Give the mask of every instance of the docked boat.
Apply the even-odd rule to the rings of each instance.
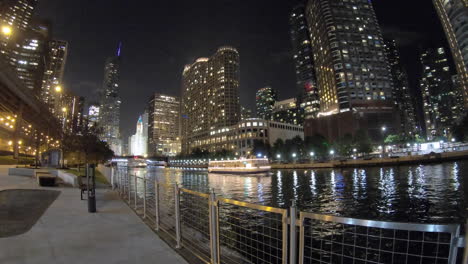
[[[252,159],[225,160],[217,161],[209,161],[208,168],[208,172],[217,173],[222,173],[243,174],[248,174],[265,173],[270,171],[271,169],[268,159],[264,158],[254,158]]]

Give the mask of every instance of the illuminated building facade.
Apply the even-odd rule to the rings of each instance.
[[[392,81],[391,75],[385,52],[383,40],[371,1],[310,0],[306,8],[306,17],[309,29],[315,71],[320,102],[320,110],[316,119],[307,119],[305,124],[306,134],[311,135],[319,133],[333,141],[349,133],[353,134],[359,129],[365,129],[373,140],[382,140],[381,126],[385,126],[391,133],[397,133],[399,129],[399,120],[394,119],[395,113],[393,100]]]
[[[438,48],[436,49],[429,49],[421,54],[422,75],[420,83],[421,93],[422,91],[424,117],[425,121],[426,135],[428,139],[432,139],[437,136],[448,136],[451,128],[455,121],[461,113],[460,107],[457,103],[457,97],[461,97],[458,93],[453,82],[446,51],[444,48]]]
[[[296,98],[291,98],[281,101],[277,101],[274,105],[272,116],[272,120],[283,123],[293,124],[298,125],[302,125],[303,121],[302,110],[299,106]]]
[[[48,60],[45,66],[45,70],[42,84],[41,95],[41,99],[48,105],[51,112],[56,114],[60,109],[60,101],[62,93],[63,77],[65,69],[66,62],[68,51],[68,44],[66,41],[58,40],[50,40],[48,46]]]
[[[217,129],[234,125],[238,123],[241,118],[238,89],[240,77],[239,66],[239,54],[235,48],[229,47],[220,47],[212,57],[208,58],[200,58],[190,65],[186,65],[183,72],[182,85],[182,100],[181,104],[182,120],[182,152],[186,154],[193,150],[193,142],[208,138],[211,130]]]
[[[0,34],[0,53],[8,58],[10,54],[10,45],[17,41],[17,37],[18,38],[22,37],[23,33],[29,30],[29,28],[34,11],[37,4],[37,0],[24,0],[20,1],[12,0],[4,0],[0,2],[0,26],[2,29],[2,34]],[[4,27],[8,32],[3,32]]]
[[[295,69],[298,91],[301,95],[300,107],[302,108],[306,118],[316,118],[320,108],[318,90],[315,73],[310,35],[307,23],[305,11],[305,8],[302,4],[294,8],[290,15],[290,20],[291,36],[293,51],[293,56],[295,64]]]
[[[26,87],[30,89],[38,96],[41,94],[41,90],[43,83],[44,74],[48,60],[48,49],[50,33],[50,24],[46,21],[35,20],[30,23],[30,29],[22,34],[21,36],[17,36],[15,43],[10,43],[10,52],[9,57],[11,66],[16,69],[19,78],[25,83]]]
[[[273,111],[275,103],[277,100],[277,94],[276,90],[275,90],[270,87],[266,87],[258,90],[256,94],[256,109],[257,117],[267,120],[271,120],[272,119]]]
[[[411,93],[409,85],[407,72],[403,67],[400,60],[400,54],[395,40],[385,40],[385,48],[393,80],[393,96],[395,105],[399,111],[401,123],[401,132],[405,135],[414,135],[419,132],[416,122],[415,102],[412,99]]]
[[[121,152],[120,125],[120,110],[121,100],[119,94],[120,74],[121,52],[121,44],[120,42],[116,55],[107,59],[105,65],[103,86],[99,92],[100,98],[100,126],[102,129],[101,140],[106,141],[114,152],[119,156]]]
[[[279,139],[285,140],[293,138],[297,136],[304,138],[304,134],[303,127],[291,124],[287,124],[274,121],[265,120],[256,118],[243,120],[237,124],[229,127],[215,129],[209,132],[210,136],[203,139],[196,139],[193,143],[193,147],[212,152],[224,150],[232,151],[237,156],[245,156],[250,155],[256,140],[272,145]]]
[[[139,156],[145,156],[147,155],[148,135],[147,130],[148,132],[148,113],[144,113],[144,114],[139,116],[136,127],[136,131],[135,134],[130,137],[129,144],[130,150],[129,148],[129,153],[130,155]]]
[[[468,26],[467,28],[468,20],[468,0],[433,0],[436,9],[447,37],[457,72],[459,76],[460,88],[461,86],[464,100],[464,109],[468,108]]]
[[[180,128],[180,99],[177,97],[156,93],[150,99],[147,107],[148,111],[148,137],[148,154],[151,156],[155,156],[166,157],[179,155],[181,151]]]
[[[251,110],[242,106],[241,107],[241,120],[245,120],[246,119],[251,118],[253,117],[252,112]]]
[[[88,128],[90,128],[94,127],[99,124],[100,120],[99,122],[100,114],[99,116],[100,109],[100,105],[97,103],[91,103],[88,108],[87,118],[88,124]]]

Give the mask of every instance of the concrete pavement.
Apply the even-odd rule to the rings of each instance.
[[[98,213],[93,214],[87,213],[87,201],[81,201],[79,197],[79,190],[74,188],[39,188],[33,179],[21,176],[8,176],[6,168],[0,168],[0,190],[11,189],[48,189],[62,191],[58,197],[30,230],[23,234],[4,238],[0,238],[0,263],[4,264],[55,263],[120,263],[185,263],[187,262],[157,236],[124,202],[120,200],[117,194],[109,189],[97,189],[97,207]]]

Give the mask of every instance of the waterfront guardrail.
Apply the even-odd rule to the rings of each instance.
[[[465,246],[466,238],[460,234],[460,224],[424,224],[366,220],[303,212],[298,212],[294,205],[287,209],[277,208],[238,201],[217,196],[213,193],[203,193],[180,187],[176,184],[169,184],[130,174],[125,170],[117,170],[114,174],[114,186],[125,201],[157,231],[167,234],[174,247],[186,249],[203,263],[273,263],[277,264],[332,263],[443,263],[451,264],[468,263],[468,250]]]

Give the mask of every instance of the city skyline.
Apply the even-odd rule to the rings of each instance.
[[[71,50],[65,76],[65,85],[76,93],[90,97],[102,80],[102,60],[110,55],[117,41],[122,41],[125,51],[122,73],[122,98],[126,98],[122,103],[122,121],[121,130],[124,135],[129,135],[134,132],[133,124],[144,107],[145,100],[154,92],[159,92],[179,96],[181,74],[179,68],[198,57],[214,52],[218,46],[229,45],[239,48],[242,63],[240,93],[241,105],[254,110],[256,90],[262,87],[271,86],[279,91],[279,98],[284,99],[296,96],[294,66],[292,55],[289,27],[289,16],[292,9],[299,1],[293,1],[286,3],[273,3],[266,7],[272,12],[269,17],[261,16],[263,2],[250,4],[224,2],[215,5],[219,12],[229,17],[229,22],[216,26],[203,19],[195,25],[191,34],[203,36],[206,40],[195,40],[188,51],[179,47],[183,44],[171,44],[180,37],[170,33],[165,33],[164,28],[155,28],[157,35],[164,38],[163,44],[153,45],[156,40],[146,33],[152,30],[150,21],[140,18],[129,21],[130,17],[118,21],[114,24],[103,20],[115,21],[121,18],[127,5],[119,1],[115,5],[115,12],[98,17],[97,12],[106,6],[104,2],[95,5],[95,10],[82,13],[72,10],[85,10],[85,6],[75,3],[68,7],[61,3],[52,1],[47,3],[39,1],[38,12],[40,16],[51,18],[54,23],[54,34],[57,38],[69,41]],[[422,39],[432,39],[438,45],[447,46],[440,22],[434,19],[428,22],[437,25],[436,29],[427,29],[421,21],[416,21],[408,15],[416,8],[416,4],[410,4],[400,20],[400,27],[391,16],[392,10],[398,10],[400,2],[374,3],[378,20],[384,31],[384,35],[395,32],[394,28],[399,28],[403,31],[395,36],[396,40],[408,39],[402,46],[402,62],[407,67],[410,77],[410,85],[413,89],[417,85],[418,57],[412,54],[416,50],[415,43]],[[436,14],[431,2],[419,7],[424,18],[432,17]],[[164,25],[168,28],[172,26],[183,34],[187,29],[181,25],[188,17],[179,21],[167,20]],[[67,19],[71,16],[79,20],[88,19],[98,24],[88,29],[89,22],[85,21],[65,27]],[[96,43],[80,42],[85,37],[91,36],[97,39]],[[157,6],[148,2],[143,4],[153,11]],[[94,34],[103,28],[109,30],[100,36]],[[265,49],[258,47],[263,43],[269,43]],[[77,57],[87,62],[76,63]],[[142,69],[135,73],[136,64]],[[227,28],[226,32],[219,31],[223,26]],[[199,7],[201,9],[211,1],[206,2]],[[54,12],[61,15],[47,15]],[[142,96],[135,97],[135,91]],[[168,63],[159,63],[162,59]],[[83,52],[90,53],[83,57]],[[80,34],[72,34],[78,30]],[[149,24],[139,24],[145,21]],[[90,51],[90,46],[96,49]],[[389,12],[383,11],[390,8]]]

